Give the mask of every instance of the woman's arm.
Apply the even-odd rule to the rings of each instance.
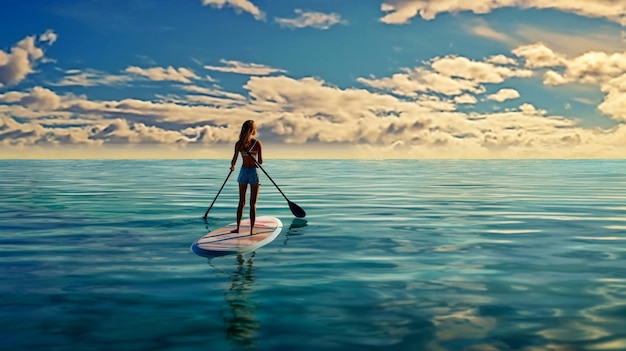
[[[262,144],[260,140],[259,139],[257,143],[258,147],[258,151],[257,156],[258,154],[258,160],[257,160],[259,164],[261,164],[263,163],[262,150]]]
[[[238,142],[235,144],[233,157],[231,161],[231,165],[230,170],[233,171],[234,171],[235,167],[238,157]]]

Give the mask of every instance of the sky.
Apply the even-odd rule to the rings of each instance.
[[[244,121],[255,119],[266,157],[315,158],[626,158],[626,0],[149,0],[4,0],[0,6],[0,158],[228,158]]]

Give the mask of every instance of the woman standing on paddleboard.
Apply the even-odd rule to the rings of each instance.
[[[239,139],[235,144],[233,157],[231,163],[231,171],[234,171],[239,154],[241,154],[243,163],[238,177],[239,189],[239,201],[237,211],[237,228],[232,232],[239,232],[241,222],[245,205],[247,186],[249,184],[251,189],[250,200],[250,220],[251,224],[250,235],[254,234],[254,227],[256,216],[256,206],[260,184],[255,163],[263,164],[262,151],[262,145],[259,140],[252,138],[257,132],[254,120],[248,120],[243,123],[240,133]]]

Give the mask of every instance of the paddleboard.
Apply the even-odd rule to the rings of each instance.
[[[191,251],[200,256],[207,257],[213,257],[234,254],[239,254],[251,252],[270,243],[279,235],[282,230],[283,225],[279,218],[271,216],[261,216],[256,218],[254,228],[255,234],[250,235],[250,220],[242,220],[239,233],[231,233],[236,227],[236,223],[232,223],[224,227],[212,231],[199,238],[191,246]]]

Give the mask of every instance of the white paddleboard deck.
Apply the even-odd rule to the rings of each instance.
[[[241,254],[251,252],[273,241],[279,235],[282,230],[283,225],[279,218],[271,216],[260,216],[255,219],[254,234],[250,236],[250,220],[242,220],[239,233],[231,233],[236,227],[236,223],[232,223],[224,227],[212,231],[197,239],[191,246],[191,251],[200,256],[207,257],[213,257],[234,254]]]

